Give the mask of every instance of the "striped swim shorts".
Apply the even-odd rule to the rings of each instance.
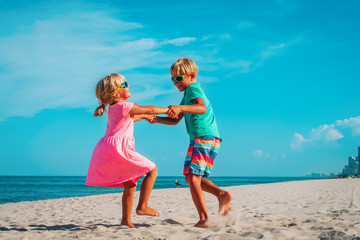
[[[220,139],[213,136],[202,136],[190,141],[190,145],[186,156],[185,161],[183,173],[184,175],[189,174],[204,176],[206,177],[210,175],[214,162],[215,158],[218,153],[220,146]]]

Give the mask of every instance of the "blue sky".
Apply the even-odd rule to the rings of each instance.
[[[119,72],[127,78],[132,96],[129,100],[141,105],[166,106],[179,103],[182,97],[170,80],[169,68],[174,61],[183,56],[193,59],[199,67],[198,79],[212,104],[223,140],[213,171],[213,176],[300,176],[316,172],[329,174],[341,172],[349,156],[356,156],[360,140],[360,77],[359,68],[360,62],[359,1],[292,1],[288,0],[260,1],[76,1],[0,1],[0,21],[7,24],[0,24],[0,125],[1,175],[86,175],[93,148],[103,135],[106,127],[106,117],[93,118],[92,114],[97,105],[94,89],[98,80],[108,73]],[[175,126],[151,125],[146,122],[135,123],[136,150],[156,163],[161,176],[181,175],[188,142],[184,121]]]

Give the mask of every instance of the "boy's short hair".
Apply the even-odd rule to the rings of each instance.
[[[198,70],[198,68],[194,61],[190,60],[192,59],[185,58],[181,58],[179,59],[173,63],[173,64],[170,68],[170,73],[174,73],[178,75],[189,74],[194,73],[196,77],[197,76]]]

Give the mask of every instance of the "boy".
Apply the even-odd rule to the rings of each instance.
[[[156,117],[153,122],[169,125],[175,125],[185,116],[186,129],[190,137],[190,144],[185,161],[184,174],[189,185],[192,197],[198,212],[200,219],[194,227],[209,227],[210,223],[206,208],[203,191],[209,192],[217,197],[219,202],[219,214],[224,216],[228,213],[231,200],[232,200],[232,194],[218,187],[214,183],[207,179],[201,177],[210,175],[213,164],[219,148],[221,140],[215,119],[215,116],[209,101],[201,88],[200,84],[196,82],[198,70],[197,66],[192,60],[185,58],[181,58],[174,63],[170,69],[173,82],[180,92],[185,92],[182,100],[179,106],[169,105],[168,117]]]

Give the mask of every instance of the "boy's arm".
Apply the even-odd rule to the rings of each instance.
[[[184,115],[183,113],[180,113],[177,118],[163,117],[158,117],[157,115],[153,122],[150,123],[158,123],[168,125],[177,125],[179,121],[180,122]]]
[[[177,116],[181,113],[203,114],[205,114],[207,110],[206,107],[206,106],[202,98],[200,96],[199,98],[195,98],[191,100],[193,104],[194,105],[181,105],[177,106],[171,105],[169,107],[169,111],[168,115],[170,114],[171,117],[175,117]]]

